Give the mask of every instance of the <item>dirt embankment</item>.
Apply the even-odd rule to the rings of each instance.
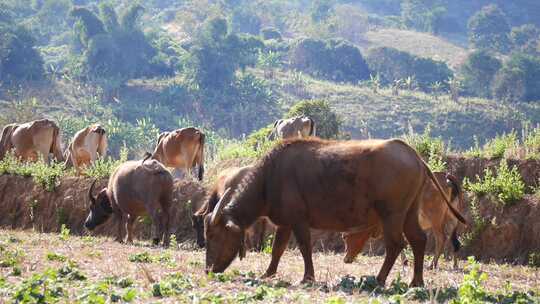
[[[92,180],[85,178],[76,178],[72,177],[63,179],[53,192],[48,192],[28,178],[3,174],[0,178],[0,220],[0,226],[16,229],[32,229],[45,232],[59,231],[62,224],[66,224],[74,234],[86,234],[83,224],[88,212],[87,190]],[[462,256],[475,255],[478,259],[526,263],[528,255],[533,252],[540,252],[540,200],[533,195],[527,195],[524,199],[511,206],[505,207],[495,203],[493,199],[488,197],[479,197],[477,205],[480,216],[486,224],[472,242],[461,251]],[[176,232],[178,241],[194,239],[190,217],[192,204],[198,205],[205,199],[206,190],[201,184],[191,181],[182,181],[175,184],[175,200],[172,210],[172,227]],[[469,159],[458,157],[449,157],[447,161],[449,171],[461,180],[465,177],[474,180],[476,175],[482,175],[485,168],[496,168],[499,164],[499,160]],[[332,233],[313,231],[313,241],[316,250],[342,251],[344,246],[339,233]],[[531,160],[523,161],[512,161],[508,162],[510,166],[517,166],[528,188],[536,186],[540,175],[540,162]],[[470,232],[474,227],[470,209],[471,195],[466,195],[465,206],[459,206],[471,225],[462,229],[461,234]],[[150,229],[149,221],[139,221],[136,226],[136,237],[145,239],[149,237]],[[94,233],[101,235],[113,235],[116,228],[111,220]],[[380,241],[371,241],[364,250],[374,253],[381,253],[385,250]],[[96,185],[98,189],[106,185],[106,180],[102,180]],[[433,240],[428,242],[428,249],[433,248]]]
[[[59,231],[62,224],[66,225],[72,233],[82,235],[89,233],[82,226],[88,214],[88,202],[87,194],[92,180],[85,178],[68,177],[63,179],[53,192],[47,192],[39,185],[34,183],[32,178],[12,175],[1,175],[0,180],[0,215],[0,226],[15,229],[32,229],[42,232],[52,232]],[[178,241],[194,238],[194,234],[191,229],[190,210],[191,205],[205,199],[205,190],[198,182],[185,181],[175,182],[173,205],[171,209],[172,218],[172,228],[176,232]],[[136,238],[150,238],[150,221],[141,218],[136,224],[135,233]],[[94,234],[113,236],[116,231],[116,225],[110,220],[105,224],[97,228]],[[96,184],[96,189],[100,189],[106,186],[107,180],[103,179]]]

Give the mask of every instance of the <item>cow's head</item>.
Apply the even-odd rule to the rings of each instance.
[[[94,197],[92,193],[96,181],[94,181],[91,186],[88,193],[89,198],[90,202],[90,211],[88,216],[84,224],[87,229],[91,230],[107,221],[112,213],[112,209],[111,204],[106,192],[106,188],[100,191],[97,196]]]
[[[237,255],[242,259],[245,255],[244,238],[244,231],[227,212],[224,208],[229,201],[230,195],[230,187],[225,192],[211,213],[207,214],[204,219],[204,229],[206,241],[206,270],[216,273],[223,272],[232,262]]]
[[[106,131],[101,125],[97,124],[95,126],[94,124],[91,130],[93,132],[98,134],[103,135],[107,132]]]

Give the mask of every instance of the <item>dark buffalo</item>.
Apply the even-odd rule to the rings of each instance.
[[[103,223],[113,214],[118,226],[116,240],[120,242],[124,241],[123,230],[125,226],[127,230],[127,243],[132,242],[133,226],[138,216],[148,215],[152,218],[153,226],[152,237],[156,246],[162,238],[164,245],[168,245],[170,236],[169,227],[169,211],[172,200],[173,179],[170,173],[157,160],[145,161],[128,161],[119,166],[110,177],[107,188],[102,189],[95,198],[92,194],[95,180],[89,190],[90,212],[85,222],[85,227],[90,230]]]
[[[419,223],[418,216],[423,188],[426,180],[431,179],[445,198],[449,208],[461,222],[466,222],[450,203],[432,173],[416,151],[401,140],[337,141],[327,141],[311,138],[286,140],[273,149],[257,164],[252,173],[245,177],[235,191],[227,190],[213,210],[207,210],[204,222],[207,245],[206,256],[206,269],[217,273],[224,271],[241,251],[245,229],[249,227],[261,216],[267,216],[277,227],[272,253],[272,260],[263,277],[269,277],[276,273],[280,258],[286,248],[290,235],[294,233],[304,260],[305,271],[303,281],[314,281],[310,228],[343,232],[369,226],[380,218],[386,247],[386,257],[377,278],[378,282],[383,285],[397,257],[405,245],[403,232],[414,250],[414,273],[411,286],[423,285],[423,267],[426,236]]]

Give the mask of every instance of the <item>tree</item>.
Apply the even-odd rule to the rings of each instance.
[[[321,40],[309,38],[297,40],[291,48],[289,55],[291,65],[295,68],[313,75],[336,81],[356,82],[369,78],[369,69],[362,55],[357,47],[343,40]]]
[[[538,48],[540,41],[540,29],[532,24],[528,24],[512,28],[510,36],[513,47],[516,51],[522,52],[530,54],[538,54],[539,52]]]
[[[338,137],[342,122],[338,116],[330,107],[329,102],[322,100],[309,100],[305,101],[302,101],[294,105],[288,112],[285,117],[289,118],[302,115],[308,116],[313,119],[316,125],[316,135],[322,138],[330,139],[334,139]]]
[[[493,86],[493,93],[495,97],[501,100],[510,102],[527,101],[527,102],[540,100],[540,58],[521,53],[514,53],[497,74]]]
[[[254,35],[258,35],[260,31],[261,27],[261,22],[260,18],[249,10],[245,9],[235,9],[232,13],[231,19],[231,23],[232,31],[240,33],[246,33]]]
[[[17,82],[23,80],[37,80],[42,78],[44,73],[43,66],[43,60],[40,54],[35,48],[35,41],[28,30],[20,26],[6,23],[0,23],[0,81],[8,83]]]
[[[447,79],[452,77],[453,73],[444,62],[440,62],[425,58],[418,57],[408,53],[393,48],[385,47],[377,47],[369,50],[366,57],[366,61],[371,72],[380,76],[381,82],[385,85],[390,84],[397,80],[401,79],[414,78],[419,88],[425,91],[430,91],[432,83],[440,82],[446,87],[447,83]]]
[[[312,21],[316,23],[320,23],[328,19],[328,18],[332,13],[334,2],[331,0],[315,0],[312,5],[310,14],[311,18]]]
[[[252,36],[242,37],[233,33],[229,33],[226,20],[219,18],[213,18],[206,23],[202,32],[193,46],[189,49],[188,69],[189,77],[201,87],[204,89],[223,89],[232,86],[235,78],[235,72],[239,69],[248,66],[256,64],[258,52],[264,45],[260,40]]]
[[[506,16],[499,8],[497,5],[487,5],[469,19],[468,26],[470,43],[475,47],[479,49],[483,49],[497,51],[505,53],[509,50],[510,46],[509,33],[510,35],[510,26]]]
[[[482,50],[478,50],[470,54],[459,70],[463,76],[464,86],[467,93],[477,96],[490,98],[491,94],[491,85],[494,77],[501,67],[502,65],[501,61],[496,58],[486,51]]]
[[[427,32],[438,33],[442,25],[442,21],[447,12],[446,7],[442,4],[440,0],[404,0],[401,4],[401,13],[402,23],[407,27]]]

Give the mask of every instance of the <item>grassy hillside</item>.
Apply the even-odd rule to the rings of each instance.
[[[482,143],[498,134],[509,132],[513,129],[520,130],[524,122],[530,122],[534,125],[540,123],[540,106],[536,104],[504,104],[491,100],[475,98],[461,98],[459,103],[452,102],[447,94],[437,98],[432,95],[419,92],[402,90],[398,96],[393,96],[390,89],[383,89],[375,93],[368,85],[356,85],[340,84],[318,80],[302,74],[292,74],[284,72],[277,72],[275,79],[270,82],[275,86],[289,106],[296,100],[303,98],[310,99],[324,99],[329,101],[334,109],[343,119],[344,130],[350,133],[353,138],[365,138],[369,137],[384,138],[395,137],[408,133],[411,125],[414,131],[420,133],[429,125],[434,136],[439,136],[452,143],[453,148],[463,149],[474,145],[474,135]]]
[[[442,37],[435,36],[431,34],[418,32],[409,30],[391,29],[379,29],[381,30],[369,31],[365,34],[366,44],[361,46],[365,48],[374,47],[390,47],[422,57],[430,58],[434,60],[446,62],[451,68],[457,68],[466,58],[468,50],[460,45],[453,43]]]

